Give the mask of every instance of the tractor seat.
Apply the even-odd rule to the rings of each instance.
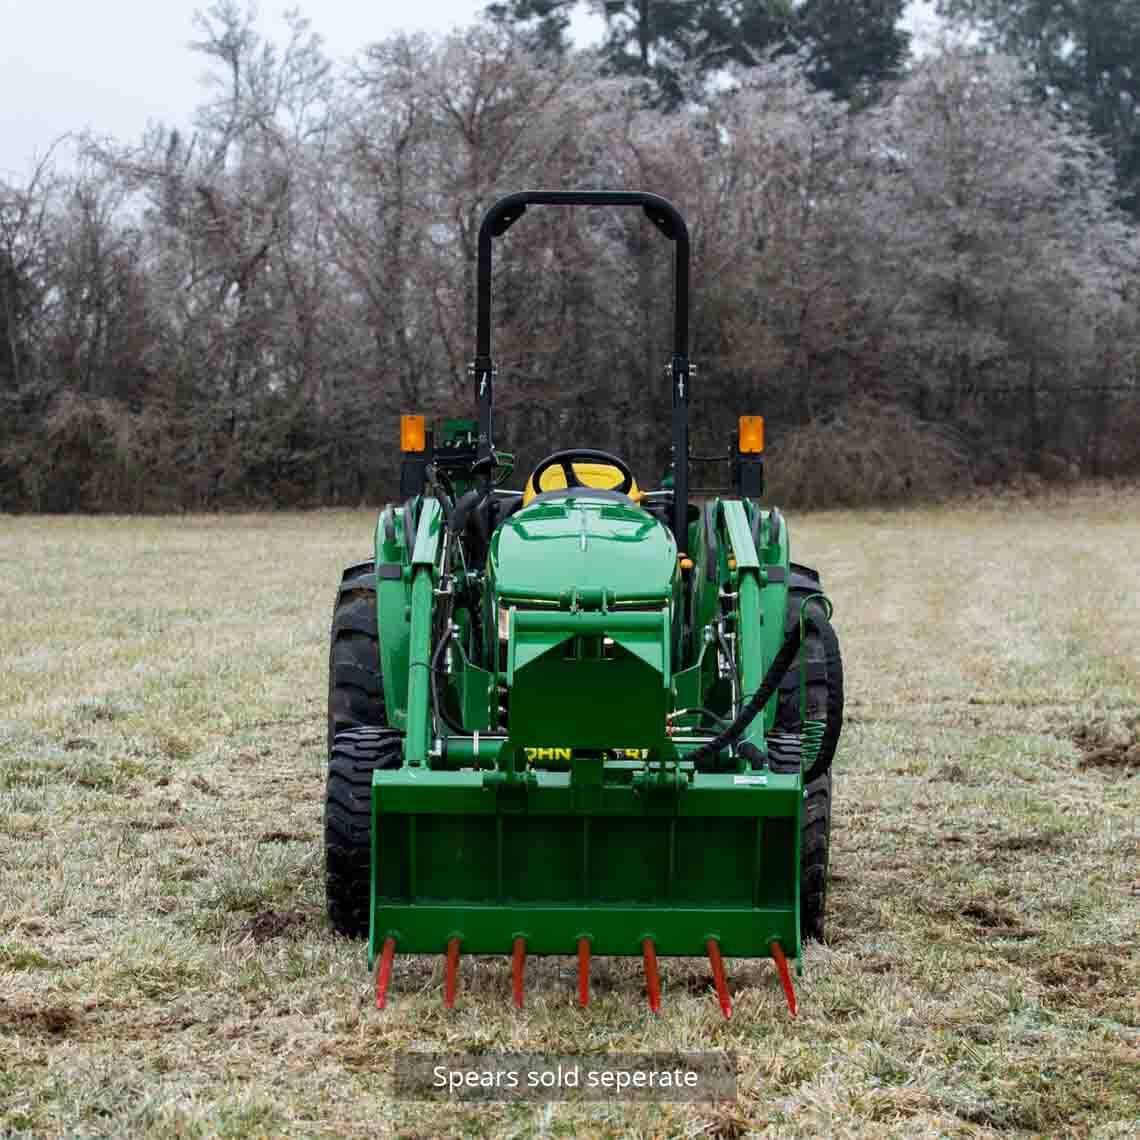
[[[576,460],[571,463],[572,470],[584,487],[610,493],[599,497],[609,498],[623,482],[622,472],[614,465],[602,462]],[[528,506],[537,496],[550,492],[567,490],[567,480],[561,467],[556,464],[548,467],[542,473],[537,485],[533,473],[525,485],[522,507]],[[644,494],[634,478],[628,491],[619,496],[640,504]]]

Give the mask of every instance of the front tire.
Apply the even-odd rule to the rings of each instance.
[[[402,760],[402,735],[395,730],[377,727],[359,727],[338,732],[331,752],[327,777],[325,809],[326,896],[329,919],[335,931],[349,937],[363,937],[368,935],[371,892],[371,788],[373,771],[400,767]]]
[[[361,937],[368,934],[371,891],[371,777],[375,770],[399,767],[402,762],[402,735],[387,726],[379,648],[374,563],[369,561],[349,566],[343,573],[332,618],[329,659],[328,739],[329,758],[325,805],[326,906],[333,929],[344,936]]]
[[[828,770],[805,787],[801,830],[800,917],[801,939],[823,942],[825,930],[825,913],[829,865],[829,839],[831,815],[831,774]]]

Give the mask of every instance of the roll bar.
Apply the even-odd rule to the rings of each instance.
[[[494,462],[492,432],[493,389],[496,371],[491,354],[491,310],[492,240],[503,235],[526,211],[528,205],[583,206],[640,206],[648,218],[675,246],[673,352],[668,370],[672,386],[672,467],[674,491],[673,529],[679,551],[686,551],[689,460],[688,404],[691,371],[688,350],[688,323],[690,248],[688,230],[681,213],[665,197],[637,191],[535,191],[522,191],[500,198],[485,213],[478,233],[476,351],[470,370],[475,382],[479,432],[476,468],[490,469]]]

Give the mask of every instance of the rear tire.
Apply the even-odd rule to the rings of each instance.
[[[806,718],[821,721],[825,726],[820,749],[814,762],[803,774],[804,798],[800,842],[800,926],[802,939],[824,942],[826,900],[828,883],[832,787],[831,768],[842,727],[844,696],[843,666],[837,634],[826,616],[826,607],[818,601],[808,602],[807,615],[812,619],[799,653],[780,684],[775,725],[767,740],[770,768],[777,772],[795,772],[801,769],[802,726],[800,712],[800,661],[806,660]],[[787,629],[798,623],[802,601],[823,590],[815,573],[796,566],[788,592]]]
[[[331,751],[327,779],[325,809],[326,894],[329,919],[335,931],[348,937],[363,937],[368,935],[371,892],[371,795],[372,773],[377,770],[399,768],[402,762],[402,735],[395,730],[378,727],[357,727],[338,732]]]
[[[330,638],[328,720],[328,747],[331,752],[337,733],[346,729],[367,726],[383,726],[387,723],[379,651],[374,563],[367,561],[348,567],[343,573],[333,614]]]
[[[808,719],[821,721],[825,726],[820,748],[814,762],[804,774],[805,787],[830,770],[842,728],[844,696],[843,669],[838,637],[827,616],[825,606],[817,600],[808,603],[807,614],[814,624],[806,626],[805,639],[790,668],[780,683],[774,731],[801,736],[800,701],[800,660],[806,660],[806,714]],[[791,629],[799,620],[801,603],[811,595],[821,591],[821,586],[796,573],[788,593],[787,628]]]

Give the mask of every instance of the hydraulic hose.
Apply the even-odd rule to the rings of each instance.
[[[478,509],[486,497],[486,493],[480,489],[475,488],[467,491],[456,501],[453,512],[448,520],[449,525],[458,535],[462,535],[472,511]]]
[[[453,636],[452,625],[453,607],[449,607],[444,630],[436,646],[431,659],[429,675],[432,704],[437,720],[442,722],[451,733],[461,735],[465,732],[462,727],[454,724],[448,716],[439,696],[438,686],[439,660],[444,650]]]
[[[801,623],[797,622],[787,634],[782,646],[765,675],[760,686],[732,723],[715,737],[690,754],[685,758],[698,766],[711,759],[724,749],[737,743],[743,734],[774,693],[780,682],[791,666],[801,644]],[[760,759],[760,752],[754,745],[745,744],[740,752],[750,763]],[[804,624],[812,625],[811,618],[805,617]]]

